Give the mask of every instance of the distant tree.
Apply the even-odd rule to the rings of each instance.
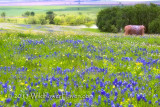
[[[55,15],[53,11],[49,11],[47,12],[46,13],[46,20],[49,20],[49,24],[54,24],[54,21]]]
[[[27,11],[21,16],[23,16],[27,17],[31,15],[32,14],[28,11]]]
[[[39,19],[39,24],[43,25],[47,24],[47,22],[45,18],[46,17],[42,15],[38,17]]]
[[[2,16],[5,20],[6,15],[5,11],[4,13],[3,11],[1,14],[1,18]]]
[[[77,13],[80,15],[82,15],[82,12]]]
[[[30,13],[31,16],[35,16],[35,13],[33,12]]]
[[[97,21],[96,23],[98,27],[100,30],[100,31],[107,32],[116,32],[120,31],[120,29],[122,26],[123,21],[122,20],[122,16],[120,7],[115,7],[111,8],[108,8],[100,11],[97,17]]]
[[[28,18],[24,20],[26,24],[37,24],[38,21],[37,20],[35,17],[28,17]]]

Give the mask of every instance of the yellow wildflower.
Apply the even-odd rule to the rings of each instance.
[[[58,89],[62,92],[65,90],[63,89]]]
[[[143,64],[139,62],[135,64],[138,66]]]
[[[5,98],[7,98],[7,94],[6,93]]]
[[[20,83],[20,85],[24,85],[26,83]]]
[[[124,104],[122,103],[124,102],[120,102],[120,105]]]
[[[138,75],[142,76],[144,74],[142,72]]]

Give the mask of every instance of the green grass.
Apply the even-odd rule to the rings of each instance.
[[[23,106],[26,101],[26,106],[32,105],[32,107],[38,107],[41,105],[44,107],[50,107],[54,104],[62,106],[72,103],[71,107],[74,107],[75,105],[80,103],[80,107],[82,106],[89,105],[89,100],[93,106],[97,106],[100,107],[111,106],[108,100],[112,101],[116,105],[117,103],[124,106],[133,105],[137,107],[158,107],[158,101],[160,94],[160,88],[158,76],[160,73],[160,64],[159,60],[156,62],[159,57],[160,43],[159,45],[160,36],[148,35],[142,37],[140,36],[124,36],[121,34],[112,34],[104,33],[97,34],[91,32],[82,34],[73,34],[73,32],[65,33],[67,32],[55,32],[52,34],[44,33],[46,34],[36,33],[14,33],[9,31],[6,33],[0,33],[0,88],[1,92],[0,97],[0,105],[5,107],[18,106]],[[90,97],[88,101],[86,98],[66,98],[66,95],[69,91],[71,95],[89,96],[94,93],[93,99]],[[31,98],[34,93],[38,96],[38,94],[43,95],[45,92],[45,96],[39,96],[44,98]],[[143,98],[139,101],[137,101],[137,96],[142,94]],[[46,93],[53,97],[52,99],[46,99]],[[64,97],[56,98],[55,96],[60,94],[63,93]],[[108,99],[104,93],[109,93],[110,97]],[[135,87],[139,87],[139,91],[136,91]],[[61,103],[65,98],[65,104]],[[138,63],[139,58],[143,58]],[[123,94],[123,89],[128,89],[124,92]],[[153,104],[148,104],[150,100]],[[16,100],[19,96],[20,101]],[[144,101],[144,97],[148,100]],[[122,81],[123,85],[119,83]],[[99,103],[97,102],[99,97]],[[115,94],[116,91],[118,95]],[[106,100],[106,105],[104,102]]]
[[[0,9],[0,13],[5,12],[6,14],[6,16],[13,17],[18,16],[22,16],[23,13],[27,11],[33,11],[37,14],[45,14],[48,10],[52,10],[53,11],[57,14],[59,15],[64,14],[78,14],[80,13],[88,15],[92,17],[96,17],[97,13],[102,9],[106,8],[108,6],[90,6],[92,5],[84,6],[82,5],[78,6],[80,5],[77,5],[73,6],[1,6]]]
[[[98,29],[90,28],[82,28],[83,31],[95,32],[96,33],[104,33],[99,31],[101,30]]]

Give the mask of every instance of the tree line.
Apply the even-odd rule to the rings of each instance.
[[[43,24],[41,25],[48,24],[63,25],[79,25],[84,24],[88,26],[89,26],[95,23],[95,21],[89,17],[86,16],[81,14],[77,15],[67,15],[63,14],[61,15],[57,15],[52,11],[47,11],[45,15],[44,14],[42,15],[36,15],[32,16],[27,14],[28,15],[27,18],[25,18],[24,22],[27,24]],[[25,16],[27,15],[25,14],[24,14]]]
[[[27,11],[22,14],[22,17],[24,18],[6,18],[6,14],[5,12],[1,13],[2,20],[1,18],[0,21],[1,22],[17,23],[34,24],[39,24],[43,25],[47,24],[64,25],[85,25],[89,27],[90,26],[94,24],[95,22],[95,20],[89,17],[84,15],[81,13],[80,13],[77,15],[64,15],[66,14],[58,15],[56,14],[52,11],[48,11],[44,14],[36,14],[35,12],[31,11]]]
[[[100,31],[107,32],[119,32],[123,29],[125,25],[144,25],[146,28],[146,33],[160,33],[160,7],[155,4],[150,3],[152,4],[149,5],[145,4],[139,4],[132,6],[112,7],[101,10],[99,13],[98,12],[96,24],[100,30]]]

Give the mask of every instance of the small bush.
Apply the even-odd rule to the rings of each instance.
[[[30,18],[25,19],[25,23],[28,24],[38,24],[38,20],[34,17],[28,17]]]
[[[75,25],[90,24],[95,22],[90,18],[83,15],[77,15],[79,16],[71,15],[64,16],[60,15],[62,16],[56,16],[54,19],[55,24],[58,25]]]

